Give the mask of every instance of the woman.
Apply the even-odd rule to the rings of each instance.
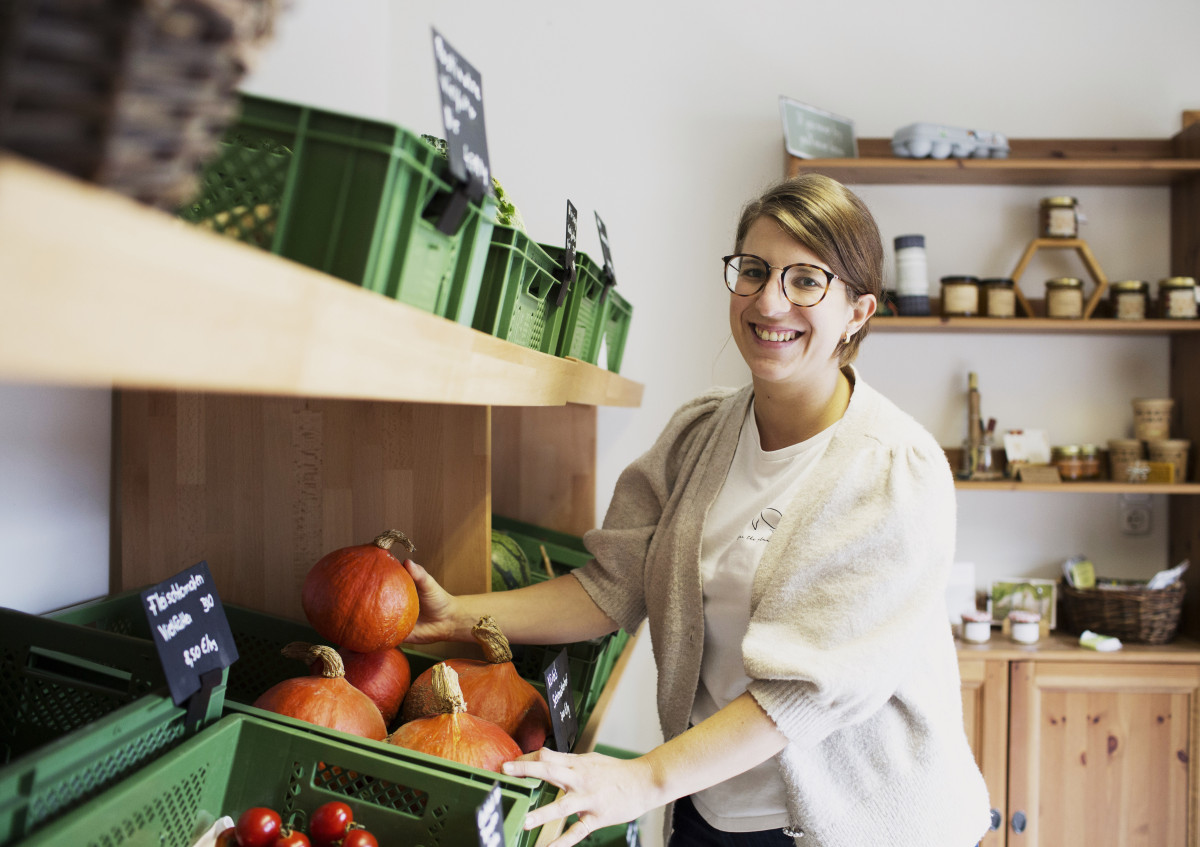
[[[955,509],[952,473],[939,445],[923,428],[863,382],[851,366],[881,293],[883,254],[878,228],[862,201],[834,180],[812,174],[782,183],[745,207],[738,226],[734,253],[724,259],[732,335],[752,375],[742,390],[713,390],[679,408],[652,448],[622,472],[602,528],[584,536],[594,560],[572,575],[518,591],[456,598],[448,595],[417,565],[409,565],[421,594],[422,612],[414,640],[466,640],[477,616],[490,612],[514,642],[561,643],[637,626],[648,617],[658,672],[658,708],[665,744],[632,761],[540,751],[505,766],[508,774],[542,778],[566,790],[560,799],[527,815],[531,827],[576,813],[580,818],[554,844],[573,845],[597,827],[630,820],[652,808],[675,802],[667,819],[672,845],[788,845],[847,847],[876,844],[963,847],[976,843],[989,824],[988,798],[963,730],[957,661],[943,594],[953,554]]]

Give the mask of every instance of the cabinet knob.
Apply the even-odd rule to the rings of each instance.
[[[1015,833],[1020,834],[1025,830],[1027,821],[1025,813],[1021,811],[1016,811],[1012,817],[1012,828]]]
[[[992,808],[990,811],[990,824],[989,831],[995,831],[999,830],[1003,822],[1002,814],[998,809]]]

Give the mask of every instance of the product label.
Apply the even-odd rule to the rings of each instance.
[[[1197,303],[1192,289],[1185,288],[1168,291],[1166,318],[1195,318],[1197,314]]]
[[[143,606],[174,702],[181,705],[201,688],[201,676],[208,672],[225,668],[238,659],[238,653],[226,617],[206,562],[201,562],[167,580],[141,592]]]
[[[565,647],[543,671],[547,702],[550,708],[552,725],[557,751],[568,753],[575,742],[578,731],[578,717],[569,678],[569,658]]]
[[[503,811],[501,803],[501,793],[499,783],[494,782],[490,791],[482,804],[475,809],[476,819],[479,841],[479,847],[505,847],[506,843],[503,828]]]
[[[1082,291],[1078,289],[1052,289],[1047,291],[1047,315],[1051,318],[1081,318],[1083,309],[1083,298]]]
[[[978,313],[978,287],[970,282],[960,284],[946,284],[942,286],[942,313],[953,315],[973,315]]]
[[[1076,234],[1077,217],[1074,209],[1069,207],[1053,207],[1047,210],[1046,219],[1046,230],[1045,235],[1052,237],[1074,238]]]
[[[1015,291],[1007,288],[993,288],[988,290],[987,301],[987,313],[989,317],[1015,317]]]
[[[440,97],[442,121],[446,137],[449,168],[454,177],[468,184],[468,196],[475,202],[491,191],[491,176],[485,128],[481,77],[477,70],[445,41],[434,28],[432,33],[437,85]]]
[[[1145,318],[1145,296],[1139,292],[1118,293],[1116,300],[1117,307],[1115,317],[1119,319],[1132,320],[1139,320]]]

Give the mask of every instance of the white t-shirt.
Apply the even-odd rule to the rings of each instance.
[[[805,441],[773,452],[762,450],[751,402],[727,478],[706,519],[700,562],[704,591],[705,636],[700,680],[692,711],[692,724],[699,723],[745,692],[750,680],[743,670],[742,643],[749,625],[751,588],[758,562],[775,527],[808,469],[820,458],[832,437],[836,424]],[[788,824],[785,787],[774,757],[746,772],[693,795],[694,806],[710,825],[727,832],[744,832],[780,828]]]

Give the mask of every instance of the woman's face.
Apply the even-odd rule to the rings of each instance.
[[[767,282],[757,294],[745,296],[730,293],[730,324],[733,337],[755,380],[800,386],[809,381],[816,386],[835,377],[839,368],[836,351],[847,330],[854,332],[874,313],[875,297],[866,294],[853,304],[849,303],[845,283],[839,279],[833,281],[821,302],[811,307],[796,306],[784,296],[778,268],[797,263],[805,263],[828,269],[825,263],[780,228],[772,218],[760,217],[749,228],[740,252],[760,257],[773,267]]]

